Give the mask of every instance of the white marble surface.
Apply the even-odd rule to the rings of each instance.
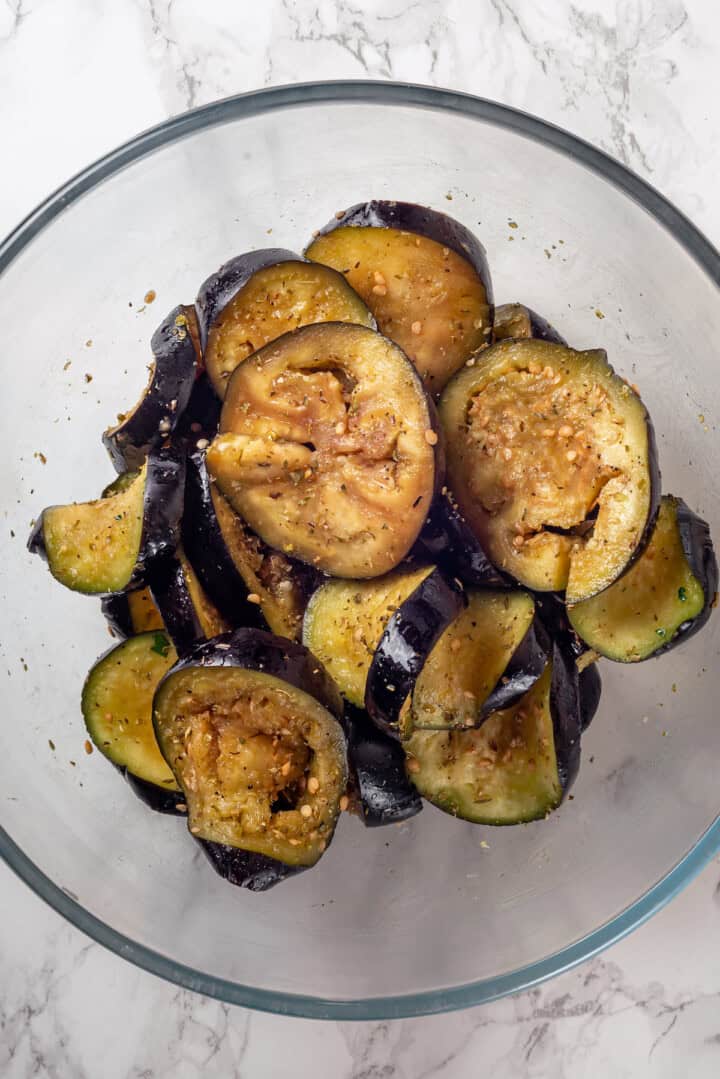
[[[0,138],[3,165],[0,186],[0,232],[5,232],[57,184],[114,145],[167,116],[230,93],[307,78],[370,77],[429,82],[482,94],[532,111],[593,140],[648,178],[719,242],[720,213],[715,184],[720,167],[720,81],[717,48],[720,15],[711,0],[575,0],[421,0],[263,0],[0,0]],[[318,1079],[418,1079],[431,1076],[566,1077],[673,1077],[688,1069],[698,1079],[720,1075],[720,863],[713,863],[687,891],[650,923],[594,961],[532,992],[465,1013],[391,1023],[354,1024],[309,1022],[254,1014],[188,994],[133,968],[90,942],[42,904],[6,868],[0,868],[0,1073],[7,1079],[36,1075],[56,1079],[178,1079],[312,1075]]]

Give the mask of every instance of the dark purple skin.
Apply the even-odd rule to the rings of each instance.
[[[210,326],[241,288],[260,270],[278,263],[288,261],[306,261],[295,253],[286,249],[275,248],[247,252],[236,256],[222,265],[218,271],[206,279],[201,286],[196,301],[196,306],[202,351],[206,348]]]
[[[222,404],[206,374],[202,373],[195,381],[190,398],[176,429],[174,441],[181,441],[188,447],[188,453],[197,452],[197,442],[203,440],[212,441],[218,430]]]
[[[459,222],[445,214],[413,203],[384,200],[372,200],[349,207],[339,218],[335,217],[320,230],[318,235],[323,235],[342,227],[374,227],[393,228],[413,233],[425,237],[453,250],[471,264],[483,284],[492,316],[493,294],[491,278],[485,249],[472,232]]]
[[[189,590],[181,562],[174,554],[170,554],[154,563],[150,572],[149,579],[150,591],[155,604],[160,612],[168,634],[179,656],[185,655],[197,641],[206,639]]]
[[[167,790],[140,778],[130,772],[125,768],[118,768],[130,787],[138,798],[154,811],[172,816],[186,816],[186,812],[178,810],[178,805],[183,805],[186,797],[179,791]]]
[[[363,822],[368,827],[377,827],[400,822],[416,815],[422,808],[422,799],[408,779],[405,767],[405,754],[396,740],[379,731],[366,712],[346,703],[343,723],[348,745],[348,761]]]
[[[583,712],[580,695],[579,675],[575,658],[555,640],[552,650],[552,668],[550,698],[550,708],[552,717],[557,767],[563,795],[567,794],[579,772]]]
[[[145,584],[149,568],[158,559],[174,551],[178,541],[179,527],[183,511],[185,476],[185,456],[170,445],[151,452],[148,456],[143,505],[143,521],[140,545],[137,559],[132,573],[122,592],[107,595],[119,595]],[[43,514],[41,514],[31,532],[27,546],[30,553],[38,554],[47,561],[43,530]]]
[[[549,322],[531,308],[527,308],[530,319],[532,337],[558,344],[568,347],[568,343]]]
[[[166,673],[158,688],[180,671],[194,667],[239,667],[275,676],[315,698],[340,721],[343,714],[342,701],[335,685],[319,661],[303,646],[257,629],[242,628],[197,644]],[[197,839],[214,870],[231,883],[255,891],[263,891],[308,867],[287,865],[268,856],[205,840]]]
[[[682,498],[675,496],[668,496],[673,498],[676,506],[677,524],[684,553],[691,570],[703,589],[705,601],[702,611],[693,619],[682,623],[671,640],[661,648],[655,651],[654,656],[662,654],[682,641],[686,641],[706,625],[715,605],[718,588],[718,567],[708,523],[689,508]]]
[[[163,442],[175,429],[189,401],[200,365],[200,357],[196,350],[194,338],[188,327],[175,324],[178,316],[195,319],[194,309],[181,305],[172,310],[152,336],[151,345],[154,361],[153,374],[140,402],[124,421],[104,432],[102,439],[114,466],[119,473],[141,466],[150,448]]]
[[[485,719],[493,712],[505,709],[516,703],[537,681],[544,671],[551,649],[551,643],[540,617],[535,617],[522,640],[513,654],[501,678],[483,703],[481,711],[481,719]]]
[[[522,313],[526,322],[527,332],[523,336],[544,340],[567,347],[567,342],[555,329],[551,324],[534,310],[521,303],[517,302],[498,306],[495,312],[495,340],[503,339],[511,335],[500,327],[503,320],[512,316],[515,312]]]
[[[482,546],[454,504],[447,488],[445,494],[441,492],[436,495],[419,539],[419,545],[434,562],[467,585],[490,588],[514,588],[517,584],[496,568],[489,559]]]
[[[101,600],[101,610],[114,636],[123,639],[133,636],[134,632],[126,593],[117,593],[106,597]]]
[[[365,709],[379,729],[399,739],[399,718],[403,704],[412,691],[415,681],[432,649],[443,632],[465,606],[467,601],[464,592],[457,581],[445,577],[439,569],[434,569],[390,617],[376,650],[368,673],[365,695]]]
[[[589,727],[597,712],[600,703],[602,688],[602,682],[597,663],[592,663],[579,673],[579,684],[581,719],[581,727],[583,732]]]

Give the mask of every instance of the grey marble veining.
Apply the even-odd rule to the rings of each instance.
[[[372,77],[435,83],[484,95],[541,114],[600,145],[653,182],[717,241],[720,237],[720,209],[714,194],[720,158],[718,35],[720,16],[710,0],[529,3],[522,0],[268,0],[264,3],[184,0],[5,0],[0,3],[0,121],[4,164],[0,203],[0,229],[3,233],[67,176],[129,136],[169,115],[231,93],[305,79]],[[10,1079],[36,1075],[53,1079],[178,1079],[312,1075],[320,1079],[419,1079],[492,1075],[495,1079],[675,1076],[688,1069],[699,1079],[720,1075],[720,864],[715,863],[675,902],[627,940],[580,968],[525,994],[463,1013],[390,1023],[317,1023],[254,1014],[179,990],[122,962],[61,921],[4,868],[0,869],[0,1074]]]

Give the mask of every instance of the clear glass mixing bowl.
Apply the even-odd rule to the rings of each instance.
[[[591,955],[638,924],[689,880],[720,847],[720,788],[717,781],[720,617],[698,637],[661,660],[626,668],[603,664],[603,707],[583,741],[584,764],[572,799],[547,821],[496,831],[458,822],[430,807],[404,825],[373,832],[347,816],[318,868],[263,895],[248,894],[219,880],[190,842],[182,821],[151,815],[97,753],[86,757],[78,694],[88,667],[109,642],[98,602],[63,591],[24,549],[31,520],[45,503],[92,497],[112,475],[99,433],[144,385],[150,333],[167,309],[193,298],[201,280],[236,251],[272,244],[297,249],[338,209],[372,197],[414,200],[449,211],[477,233],[488,250],[498,301],[524,300],[552,320],[576,347],[603,346],[620,372],[639,385],[657,426],[664,490],[681,494],[720,531],[718,444],[719,256],[693,226],[646,184],[597,150],[531,117],[464,95],[392,84],[348,83],[273,89],[217,103],[162,125],[100,161],[48,200],[0,248],[0,324],[3,330],[0,616],[3,700],[0,852],[21,877],[76,926],[135,963],[192,989],[253,1007],[316,1017],[390,1017],[458,1008],[525,987]],[[143,296],[152,288],[158,299],[143,310]]]

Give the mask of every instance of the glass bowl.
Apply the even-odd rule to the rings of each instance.
[[[680,213],[637,177],[586,143],[524,114],[461,94],[388,83],[328,83],[273,89],[230,99],[169,121],[124,146],[68,183],[25,221],[0,249],[0,324],[3,328],[1,631],[4,705],[0,850],[11,867],[44,899],[86,933],[136,964],[194,990],[252,1007],[313,1017],[374,1018],[426,1013],[472,1005],[526,987],[586,958],[636,926],[677,891],[720,849],[720,794],[717,781],[720,620],[660,661],[625,667],[604,664],[602,709],[583,741],[584,764],[572,799],[545,822],[496,830],[461,823],[429,807],[409,823],[376,831],[346,816],[319,867],[263,895],[248,894],[219,880],[189,841],[183,821],[151,815],[99,755],[86,756],[78,695],[88,667],[109,642],[98,602],[63,591],[24,547],[31,520],[47,503],[93,497],[112,475],[99,433],[143,386],[151,331],[170,307],[193,298],[204,277],[237,251],[269,245],[298,249],[338,209],[371,197],[415,200],[450,212],[476,232],[488,250],[498,302],[521,299],[549,318],[576,347],[604,346],[617,369],[640,387],[657,426],[664,490],[680,494],[720,532],[720,479],[717,438],[720,261],[715,250]]]

